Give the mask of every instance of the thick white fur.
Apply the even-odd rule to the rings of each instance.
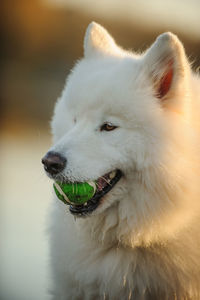
[[[54,144],[51,149],[59,152],[67,158],[67,165],[63,174],[69,180],[83,181],[95,179],[114,169],[120,169],[125,175],[107,195],[100,206],[88,217],[75,219],[69,212],[67,207],[55,197],[52,206],[50,233],[52,272],[53,270],[53,299],[58,300],[126,299],[147,300],[200,299],[200,131],[199,117],[200,105],[200,82],[198,76],[192,73],[182,45],[176,36],[171,33],[165,33],[159,36],[155,42],[145,53],[138,55],[121,49],[103,27],[92,22],[87,29],[84,45],[84,56],[72,70],[62,94],[56,105],[52,125]],[[161,99],[156,97],[156,90],[170,62],[173,66],[173,78],[169,91]],[[110,122],[119,127],[109,132],[98,130],[104,122]]]

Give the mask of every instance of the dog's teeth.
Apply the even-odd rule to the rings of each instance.
[[[115,176],[116,175],[116,171],[112,171],[109,175],[110,179],[113,179]]]

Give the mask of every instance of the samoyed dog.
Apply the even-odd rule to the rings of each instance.
[[[161,34],[147,51],[141,54],[136,54],[121,48],[103,27],[93,22],[88,27],[84,41],[84,57],[78,61],[68,78],[63,92],[56,105],[52,123],[54,143],[42,160],[47,174],[55,181],[81,183],[96,180],[97,188],[95,195],[84,204],[67,206],[55,196],[52,205],[50,220],[50,246],[53,283],[51,288],[54,300],[93,300],[97,299],[172,300],[200,299],[200,117],[200,80],[192,71],[182,44],[174,34],[168,33]]]

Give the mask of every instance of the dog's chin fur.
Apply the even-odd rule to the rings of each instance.
[[[199,78],[192,73],[181,43],[175,36],[169,33],[160,36],[153,45],[141,58],[119,48],[109,34],[99,24],[93,23],[87,29],[84,46],[85,52],[83,60],[79,62],[70,76],[67,85],[56,107],[52,125],[55,145],[51,149],[66,155],[68,162],[65,172],[77,180],[84,178],[97,178],[109,169],[120,168],[124,175],[114,187],[102,200],[101,204],[89,215],[82,218],[73,217],[68,208],[55,197],[53,202],[50,222],[51,248],[51,262],[53,274],[52,294],[55,300],[129,299],[140,300],[183,300],[200,299],[200,193],[199,116],[200,106],[197,97],[200,93]],[[126,58],[136,60],[134,80],[135,102],[133,107],[130,91],[125,84],[123,73],[117,85],[125,85],[126,92],[122,89],[124,106],[129,105],[124,118],[129,125],[129,135],[122,138],[117,130],[97,138],[91,134],[89,140],[91,144],[85,142],[78,127],[74,128],[73,118],[85,114],[80,109],[81,101],[74,104],[69,101],[78,101],[78,92],[83,98],[84,90],[91,89],[84,86],[94,77],[96,84],[92,95],[88,94],[87,104],[92,106],[91,98],[98,99],[99,106],[105,104],[99,97],[99,90],[112,99],[112,95],[101,88],[105,86],[109,77],[111,85],[113,80],[108,76],[98,91],[98,72],[84,79],[84,71],[88,75],[95,68],[111,70],[118,58],[121,62]],[[147,80],[147,85],[151,85],[145,72],[149,73],[151,77],[155,77],[154,88],[157,88],[159,75],[163,79],[163,64],[169,54],[170,60],[174,59],[173,82],[166,97],[159,99],[152,95],[152,87],[146,89],[142,98],[138,90],[144,89],[141,79]],[[69,123],[65,120],[65,109],[74,112],[73,104],[76,106],[76,116],[68,115]],[[96,143],[103,138],[104,147]],[[142,67],[138,67],[138,59],[142,59]],[[126,65],[124,72],[131,72]],[[123,112],[123,106],[118,109]],[[121,104],[116,101],[116,106]],[[110,107],[112,111],[113,102]],[[91,153],[89,147],[93,148]]]

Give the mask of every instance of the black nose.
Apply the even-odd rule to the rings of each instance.
[[[66,165],[66,161],[67,161],[62,155],[56,152],[50,151],[42,158],[42,162],[44,165],[44,169],[49,173],[52,175],[55,175],[59,173],[64,169]]]

